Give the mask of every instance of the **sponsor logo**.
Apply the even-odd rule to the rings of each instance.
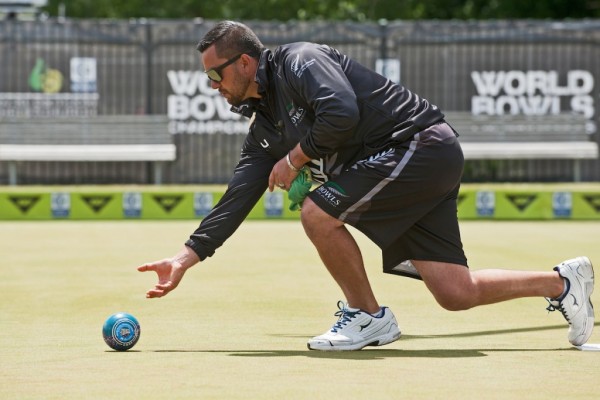
[[[509,194],[505,196],[520,212],[524,212],[538,196],[534,194]]]
[[[48,68],[44,59],[38,57],[29,77],[29,85],[32,90],[36,92],[51,93],[58,93],[61,89],[64,81],[63,75],[59,70]]]
[[[358,331],[362,331],[369,326],[370,326],[373,321],[374,320],[369,320],[369,322],[368,323],[363,325],[364,324],[358,325],[360,326],[360,330]]]
[[[275,192],[266,192],[264,198],[264,211],[266,216],[271,217],[279,217],[283,215],[284,200],[283,193],[279,191]]]
[[[240,115],[231,111],[231,107],[223,97],[216,90],[212,89],[211,84],[203,72],[199,71],[169,70],[166,75],[173,93],[167,96],[167,113],[169,120],[168,129],[171,134],[245,134],[248,130],[247,120]],[[236,110],[243,112],[246,105],[240,105]]]
[[[598,213],[600,213],[600,195],[584,195],[583,197],[586,202]]]
[[[65,218],[70,215],[71,205],[71,197],[70,193],[57,192],[55,193],[51,193],[51,210],[53,218]]]
[[[578,304],[577,299],[575,295],[571,293],[570,296],[572,297],[573,301],[573,306],[579,306],[579,302]]]
[[[552,203],[553,213],[554,217],[570,217],[572,212],[572,193],[568,192],[554,192],[552,196]]]
[[[141,216],[142,208],[142,194],[138,192],[124,192],[122,200],[123,213],[125,217],[138,218]]]
[[[571,111],[592,118],[595,112],[593,95],[595,82],[592,72],[584,70],[571,70],[561,76],[558,71],[530,70],[509,70],[507,71],[471,71],[471,77],[477,93],[471,100],[471,110],[474,115],[539,115],[558,114],[562,112]],[[570,104],[570,109],[565,110],[563,104]],[[566,101],[562,101],[563,97]]]
[[[213,193],[207,192],[198,192],[194,194],[194,208],[195,216],[202,217],[206,216],[210,212],[213,207]]]
[[[70,61],[70,68],[71,90],[73,92],[84,92],[93,93],[97,92],[97,66],[96,59],[91,57],[73,57]]]
[[[112,200],[113,196],[111,195],[82,195],[81,198],[96,214],[100,213],[103,208]]]
[[[291,68],[292,72],[299,78],[302,76],[306,69],[307,69],[312,65],[315,63],[315,59],[313,59],[309,60],[302,64],[300,64],[300,55],[297,55],[293,62],[292,60]]]
[[[323,185],[318,187],[315,191],[325,200],[330,204],[336,207],[340,205],[343,198],[347,198],[348,196],[343,188],[342,188],[337,184],[333,182],[328,182]]]
[[[490,191],[478,191],[476,194],[476,205],[477,215],[483,217],[493,217],[495,210],[495,193]]]
[[[305,115],[305,109],[301,107],[297,106],[292,102],[286,106],[287,111],[291,121],[295,127],[296,126],[303,120],[303,119]]]
[[[181,195],[153,195],[152,197],[166,213],[170,213],[181,201],[184,197]]]
[[[37,195],[16,195],[8,197],[10,201],[15,207],[19,209],[22,214],[27,214],[32,207],[40,200],[41,196]]]

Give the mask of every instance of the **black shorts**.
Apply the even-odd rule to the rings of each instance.
[[[361,231],[382,249],[384,272],[420,278],[410,260],[418,260],[448,262],[467,266],[467,261],[463,250],[457,218],[457,200],[464,163],[464,158],[455,133],[448,124],[440,123],[418,133],[410,140],[358,162],[338,176],[312,191],[309,196],[325,212]]]

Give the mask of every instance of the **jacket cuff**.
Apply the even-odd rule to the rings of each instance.
[[[205,254],[203,254],[201,246],[199,246],[196,242],[191,239],[188,239],[185,243],[186,246],[190,248],[196,253],[200,260],[201,261],[203,261],[208,256]]]
[[[300,147],[304,154],[312,159],[317,159],[321,157],[316,153],[313,150],[306,142],[306,139],[304,139],[300,141]]]

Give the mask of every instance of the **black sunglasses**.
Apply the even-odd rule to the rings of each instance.
[[[210,80],[215,82],[219,82],[223,79],[221,75],[221,72],[224,68],[238,60],[242,55],[243,54],[239,54],[235,56],[234,56],[218,66],[210,69],[206,71],[205,72]]]

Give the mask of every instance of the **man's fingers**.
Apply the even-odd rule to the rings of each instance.
[[[146,298],[159,298],[166,294],[163,292],[165,291],[154,289],[150,289],[146,294]]]
[[[155,285],[154,289],[149,290],[146,294],[147,299],[148,298],[157,298],[165,296],[167,294],[176,287],[171,281],[161,284],[160,283]]]
[[[137,270],[140,272],[152,271],[156,271],[156,266],[152,264],[145,264],[143,265],[138,267]]]
[[[165,296],[171,289],[168,284],[157,284],[154,289],[149,290],[146,297],[151,298],[157,298]]]
[[[170,281],[163,284],[159,284],[161,283],[155,285],[155,289],[161,290],[164,291],[169,291],[173,289],[174,287],[171,281]]]
[[[268,186],[268,190],[269,192],[273,192],[274,188],[275,185],[273,180],[272,179],[271,177],[269,180]]]

